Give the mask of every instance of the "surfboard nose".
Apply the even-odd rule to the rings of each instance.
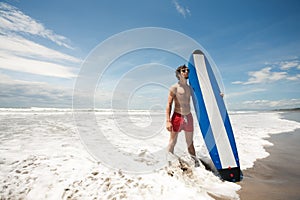
[[[192,53],[195,54],[200,54],[204,55],[204,54],[201,50],[197,49],[199,50],[196,50]]]

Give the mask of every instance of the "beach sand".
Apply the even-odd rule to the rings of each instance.
[[[256,161],[253,168],[249,169],[243,171],[244,179],[239,183],[242,188],[239,192],[240,198],[242,200],[254,200],[270,199],[274,200],[285,199],[294,199],[292,200],[300,199],[300,159],[299,155],[300,149],[300,128],[295,131],[290,133],[286,133],[275,135],[268,139],[268,140],[275,145],[265,148],[271,154],[267,158]]]

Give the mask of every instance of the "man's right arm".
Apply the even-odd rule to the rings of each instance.
[[[172,106],[175,95],[174,91],[171,89],[173,88],[171,88],[169,93],[167,105],[166,110],[166,127],[168,131],[172,131],[172,127],[170,115],[171,115]]]

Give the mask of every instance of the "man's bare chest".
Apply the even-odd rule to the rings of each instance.
[[[184,98],[189,98],[190,96],[190,88],[188,87],[177,87],[177,95],[176,93],[177,98],[181,98],[179,99]]]

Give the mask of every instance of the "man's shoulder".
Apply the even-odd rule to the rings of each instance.
[[[174,84],[170,87],[170,91],[174,93],[175,95],[179,84],[177,83],[176,83]]]
[[[170,88],[171,89],[178,89],[176,88],[181,87],[179,83],[177,83],[173,84]],[[191,88],[191,86],[189,84],[185,85],[189,88]]]
[[[176,83],[172,85],[171,88],[176,88],[180,85],[177,83]]]

